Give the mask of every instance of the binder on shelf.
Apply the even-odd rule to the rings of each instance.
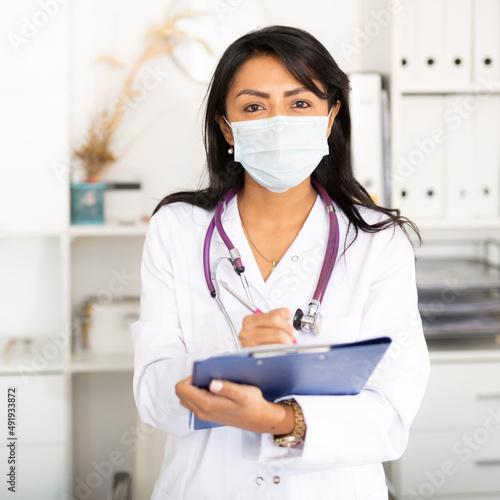
[[[392,205],[401,210],[403,215],[417,219],[441,218],[444,214],[444,157],[443,152],[445,139],[444,135],[443,114],[443,98],[439,96],[405,96],[401,103],[401,127],[399,131],[400,141],[399,153],[392,165],[391,179],[392,191]]]
[[[382,337],[353,343],[331,345],[333,344],[303,346],[275,345],[243,350],[236,353],[218,356],[194,363],[192,379],[193,385],[207,389],[211,381],[215,379],[226,380],[259,387],[265,399],[269,401],[275,401],[286,396],[297,395],[355,395],[361,391],[391,343],[391,338]],[[221,426],[215,423],[201,420],[191,414],[190,426],[196,430]]]
[[[390,206],[390,175],[391,153],[391,146],[390,142],[391,138],[390,117],[389,94],[387,90],[383,89],[382,92],[382,119],[383,163],[384,197],[382,201],[384,206]]]
[[[443,77],[442,84],[446,89],[459,91],[470,87],[471,83],[472,61],[472,37],[471,33],[472,25],[472,0],[444,0],[444,23],[443,27],[444,33],[444,46]]]
[[[445,22],[444,13],[444,5],[442,1],[430,0],[420,0],[416,3],[417,15],[417,74],[416,83],[420,89],[425,90],[441,84],[444,76],[445,60],[444,46],[443,27]]]
[[[497,0],[475,0],[474,25],[474,75],[476,83],[480,83],[482,78],[489,81],[500,82],[500,2]]]
[[[473,161],[470,168],[474,172],[473,197],[474,215],[480,217],[498,217],[500,213],[500,146],[498,138],[500,137],[500,96],[483,96],[479,106],[473,117],[475,124],[473,136]]]
[[[471,218],[473,214],[474,188],[474,171],[473,140],[475,128],[475,116],[471,113],[465,118],[458,114],[454,110],[463,108],[465,101],[473,96],[467,95],[457,95],[444,97],[445,107],[446,136],[445,147],[445,218]]]
[[[349,75],[352,88],[349,101],[352,125],[352,146],[353,162],[355,177],[365,188],[376,203],[383,204],[385,199],[384,178],[383,124],[382,113],[382,79],[380,74],[374,73],[354,73]]]
[[[412,0],[402,0],[402,11],[400,16],[394,19],[396,33],[395,40],[396,51],[399,48],[396,62],[399,69],[400,80],[400,84],[403,90],[409,89],[414,86],[417,75],[417,24],[416,26],[417,12],[416,3]]]

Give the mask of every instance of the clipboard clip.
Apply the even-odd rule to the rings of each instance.
[[[279,350],[266,351],[256,352],[251,353],[251,357],[256,359],[270,357],[284,356],[292,354],[320,354],[328,352],[332,349],[328,346],[310,346],[306,347],[298,348],[296,347],[287,349]]]

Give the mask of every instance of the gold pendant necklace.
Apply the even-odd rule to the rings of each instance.
[[[240,217],[243,227],[247,235],[250,242],[257,252],[262,258],[268,262],[272,263],[272,267],[271,272],[273,272],[280,261],[281,260],[269,259],[262,254],[257,247],[253,241],[246,225],[242,216],[240,209],[239,204],[237,204]]]

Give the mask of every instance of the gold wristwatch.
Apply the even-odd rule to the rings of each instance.
[[[281,435],[274,435],[274,441],[277,446],[284,447],[291,447],[299,445],[303,442],[307,428],[304,416],[300,405],[294,400],[285,400],[280,402],[292,406],[294,413],[294,421],[295,423],[293,431],[289,434]]]

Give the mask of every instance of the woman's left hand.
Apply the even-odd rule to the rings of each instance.
[[[261,391],[258,387],[234,383],[227,381],[213,380],[210,385],[209,391],[198,388],[191,384],[191,376],[176,384],[176,393],[180,400],[182,406],[193,412],[200,419],[240,428],[257,433],[286,434],[292,432],[294,425],[294,417],[293,410],[290,406],[277,403],[271,403],[264,399]]]

